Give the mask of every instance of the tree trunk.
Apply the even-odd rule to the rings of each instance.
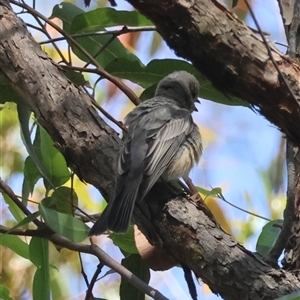
[[[290,95],[286,87],[278,81],[278,76],[259,38],[216,1],[199,1],[191,7],[189,1],[180,1],[187,6],[173,1],[143,1],[129,1],[154,21],[162,35],[178,54],[192,61],[196,67],[227,93],[231,93],[244,99],[259,108],[261,113],[285,132],[295,142],[300,144],[300,135],[298,123],[300,110],[298,104]],[[81,179],[96,186],[105,198],[109,199],[113,189],[118,153],[122,142],[117,135],[99,116],[91,105],[89,97],[67,79],[56,64],[44,53],[28,32],[23,22],[0,0],[0,68],[16,91],[35,114],[39,123],[47,130],[66,159],[69,165]],[[258,255],[247,250],[237,243],[203,212],[201,207],[181,196],[166,202],[165,189],[158,185],[152,191],[144,203],[135,209],[134,220],[152,243],[162,248],[177,260],[185,264],[206,282],[213,292],[221,295],[225,299],[273,299],[300,289],[300,282],[295,274],[268,266]],[[293,89],[300,90],[296,79],[299,74],[299,68],[274,49],[273,54],[283,71],[289,75],[289,82],[294,82]]]

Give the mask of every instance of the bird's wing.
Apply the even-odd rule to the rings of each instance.
[[[146,142],[148,146],[145,159],[144,160],[144,166],[143,191],[141,191],[141,198],[143,198],[167,168],[171,160],[177,152],[180,147],[185,140],[187,136],[191,131],[193,127],[193,122],[190,114],[187,110],[181,109],[176,109],[171,113],[171,117],[167,119],[162,118],[163,121],[160,127],[156,125],[160,122],[156,122],[147,129],[147,137]]]

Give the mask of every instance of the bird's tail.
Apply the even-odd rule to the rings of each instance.
[[[124,181],[124,178],[120,179],[120,182],[115,183],[117,188],[114,196],[109,202],[107,206],[99,218],[92,227],[90,231],[89,236],[95,235],[99,235],[108,229],[119,233],[126,232],[128,228],[131,218],[141,182],[141,178],[134,179],[129,176]]]

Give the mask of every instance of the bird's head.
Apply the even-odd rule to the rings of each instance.
[[[195,103],[201,103],[198,99],[199,95],[199,91],[200,85],[196,78],[191,74],[185,71],[177,71],[170,74],[161,80],[158,84],[156,91],[155,96],[162,96],[173,100],[182,108],[187,109],[192,112],[197,110]]]

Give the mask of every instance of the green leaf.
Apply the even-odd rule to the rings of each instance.
[[[27,151],[35,165],[38,170],[42,175],[48,183],[48,184],[53,186],[53,184],[47,173],[47,171],[41,161],[41,157],[38,155],[34,146],[31,141],[31,134],[29,128],[29,121],[31,112],[30,111],[28,107],[24,102],[21,102],[17,104],[17,106],[18,116],[20,124],[21,132],[21,138],[25,146]],[[25,206],[27,203],[27,196],[22,199]],[[23,195],[26,196],[26,194]]]
[[[54,6],[53,8],[52,15],[48,18],[52,19],[57,17],[58,18],[63,22],[63,29],[68,33],[72,32],[71,31],[71,23],[74,18],[78,15],[83,13],[84,11],[77,6],[71,3],[67,2],[61,2],[63,3]]]
[[[26,205],[29,195],[33,193],[34,187],[36,183],[42,176],[40,172],[38,170],[35,164],[30,156],[29,156],[25,159],[24,168],[24,178],[22,186],[22,202]]]
[[[0,99],[0,103],[3,104],[6,102],[14,102],[18,103],[20,101],[20,97],[13,89],[10,85],[4,85],[0,84],[1,95]]]
[[[212,86],[211,82],[198,72],[194,66],[187,62],[182,60],[172,59],[152,60],[145,68],[140,62],[132,62],[122,58],[117,58],[105,67],[106,71],[118,77],[129,80],[145,88],[151,87],[152,91],[155,91],[156,84],[163,78],[174,71],[184,70],[194,75],[200,83],[200,97],[211,100],[215,102],[230,105],[250,106],[244,101],[235,97],[226,96]],[[154,94],[152,95],[148,95],[152,97]]]
[[[238,4],[238,0],[232,0],[232,8],[233,8]]]
[[[64,68],[63,73],[64,75],[77,86],[89,86],[89,84],[85,79],[82,73],[81,73],[77,71],[65,69]]]
[[[279,219],[268,222],[265,226],[264,226],[261,233],[258,238],[256,246],[256,251],[263,256],[266,256],[272,248],[276,241],[280,233],[283,222],[283,220]]]
[[[274,299],[277,300],[300,300],[300,291],[295,291],[297,292],[294,292],[288,295],[282,296],[278,298]]]
[[[39,209],[43,218],[44,218],[46,224],[55,232],[75,242],[80,242],[85,239],[88,235],[89,227],[79,220],[69,215],[61,213],[47,207],[41,202],[39,205]]]
[[[49,245],[47,240],[36,237],[33,237],[30,242],[29,247],[29,251],[30,259],[37,268],[34,276],[33,283],[33,300],[39,300],[41,299],[46,300],[50,300],[50,278],[49,255]]]
[[[29,253],[31,262],[37,267],[46,266],[44,265],[48,264],[48,241],[38,237],[32,237],[32,238],[29,245]],[[46,241],[46,243],[43,242]]]
[[[20,256],[26,259],[29,259],[29,246],[17,236],[13,235],[3,234],[1,232],[0,237],[0,243],[2,246],[10,248],[13,251]]]
[[[19,103],[23,100],[22,99],[18,93],[13,89],[8,79],[4,74],[5,73],[1,73],[0,76],[0,90],[1,92],[0,103],[3,104],[7,102],[12,102]]]
[[[122,234],[112,233],[108,236],[113,242],[113,243],[127,253],[132,254],[138,254],[138,251],[135,244],[134,235],[134,226],[132,225],[130,225],[126,233]]]
[[[10,297],[9,294],[9,289],[5,286],[4,285],[0,284],[0,299],[7,300],[12,300],[14,299]]]
[[[162,69],[153,69],[151,64],[155,64],[155,60],[151,61],[145,68],[140,62],[136,61],[132,62],[127,60],[123,58],[117,58],[104,68],[111,74],[124,79],[127,79],[145,88],[146,88],[154,84],[158,83],[163,77],[172,72],[166,72]],[[163,60],[158,60],[164,65]]]
[[[26,216],[23,212],[15,203],[8,195],[3,192],[2,191],[2,195],[4,199],[4,200],[8,206],[9,209],[12,214],[17,221],[17,222],[21,222]]]
[[[213,196],[218,197],[222,194],[222,189],[218,187],[216,188],[214,188],[210,190],[205,189],[201,187],[199,187],[197,186],[196,188],[198,192],[199,192],[205,196],[205,197],[209,197]]]
[[[139,61],[138,57],[136,56],[125,48],[120,41],[116,38],[111,41],[111,35],[104,35],[98,36],[93,35],[77,38],[75,39],[81,46],[85,48],[87,52],[94,57],[101,66],[104,67],[110,62],[115,59],[121,57],[128,59],[130,61]],[[84,13],[85,12],[74,5],[70,3],[63,2],[59,5],[57,5],[53,8],[53,12],[51,17],[57,17],[63,21],[63,28],[69,35],[84,33],[84,30],[76,31],[72,30],[72,23],[77,15]],[[89,62],[89,60],[78,48],[71,44],[72,50],[80,59],[84,61]],[[98,54],[103,47],[105,47],[101,52],[101,54]]]
[[[155,84],[145,89],[142,93],[139,98],[140,98],[141,101],[144,101],[152,98],[153,97],[154,97],[157,85],[158,84]]]
[[[67,166],[66,162],[62,154],[54,147],[54,143],[48,133],[40,126],[37,126],[36,137],[33,144],[35,148],[36,152],[40,158],[42,164],[47,173],[47,175],[50,179],[52,185],[48,186],[47,185],[47,189],[55,187],[61,186],[63,184],[68,181],[70,177],[70,173]]]
[[[11,231],[16,229],[29,223],[35,219],[41,214],[37,211],[38,212],[35,212],[27,216],[16,225],[9,230],[8,233]]]
[[[46,198],[42,200],[43,205],[56,211],[67,214],[72,215],[74,215],[73,214],[76,208],[72,205],[78,206],[78,197],[74,190],[68,187],[60,187],[55,190],[51,196]]]
[[[77,15],[72,22],[71,27],[71,32],[81,32],[100,31],[108,27],[123,25],[124,26],[153,26],[153,23],[143,15],[136,11],[118,11],[112,8],[106,7],[104,8],[100,8]]]
[[[142,280],[146,283],[148,284],[150,279],[150,272],[149,268],[139,254],[132,254],[122,260],[122,265]],[[145,295],[144,293],[140,291],[125,279],[121,278],[120,293],[120,299],[122,300],[135,299],[145,299]]]

